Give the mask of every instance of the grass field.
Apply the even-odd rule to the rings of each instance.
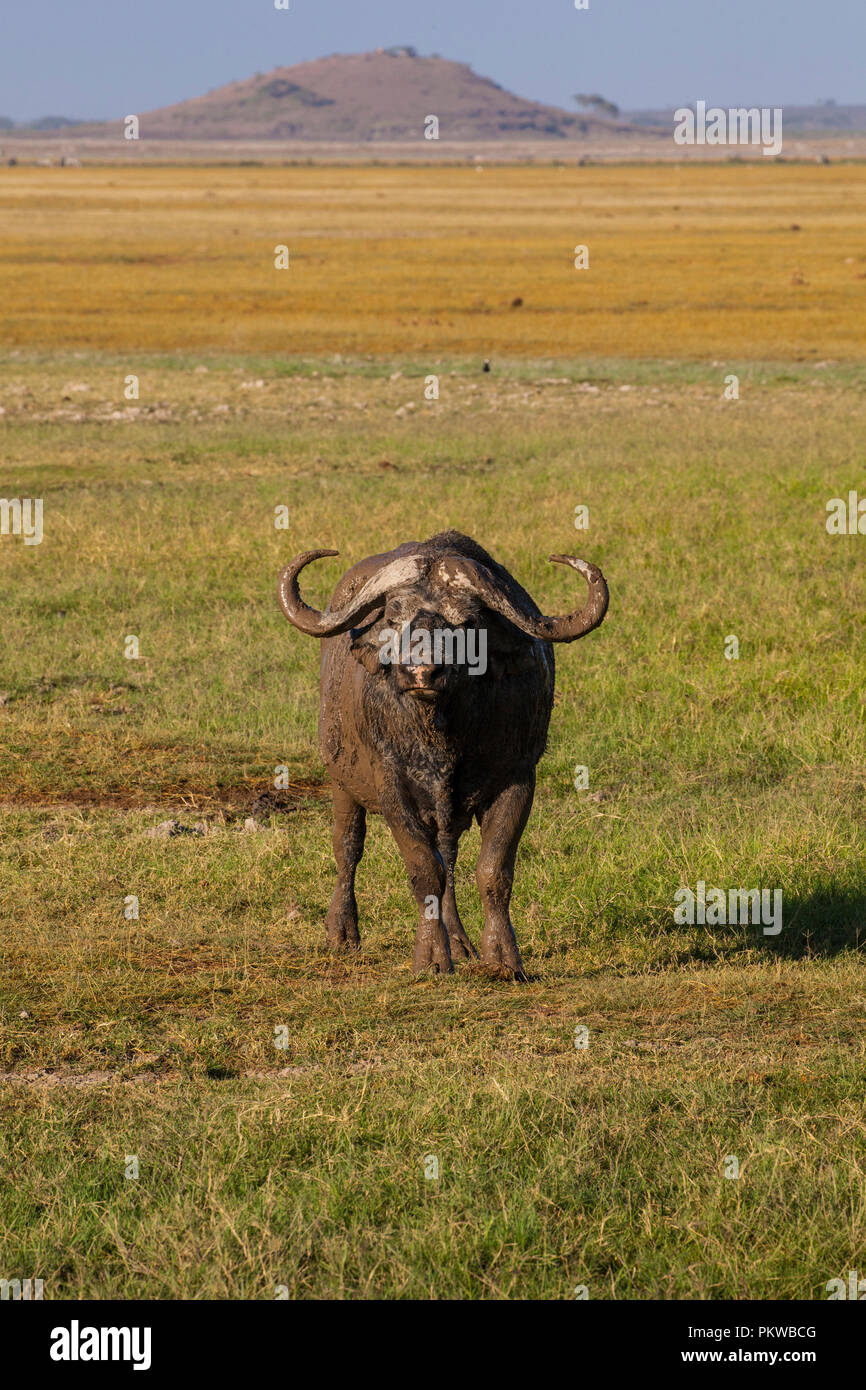
[[[0,496],[44,499],[44,542],[0,535],[0,584],[8,606],[0,632],[0,1166],[0,1277],[42,1277],[47,1297],[347,1297],[569,1299],[582,1284],[593,1298],[823,1298],[827,1280],[864,1266],[866,1130],[863,1113],[866,916],[863,537],[827,535],[825,502],[861,485],[866,404],[854,268],[800,313],[750,309],[750,278],[737,258],[739,310],[713,308],[719,285],[681,264],[669,287],[691,311],[633,341],[598,301],[592,346],[548,336],[550,316],[501,309],[481,322],[512,355],[481,374],[487,340],[467,311],[454,338],[401,326],[400,249],[389,280],[370,273],[370,324],[337,275],[317,302],[316,327],[273,353],[275,326],[253,296],[247,316],[218,268],[118,268],[82,206],[54,219],[66,241],[54,281],[21,273],[6,241],[5,353],[0,361]],[[316,746],[318,644],[289,627],[275,604],[277,570],[297,550],[332,545],[342,553],[308,573],[306,594],[320,604],[345,566],[375,551],[453,525],[474,535],[552,612],[570,607],[576,587],[547,554],[571,551],[603,566],[612,606],[599,632],[557,653],[557,698],[534,810],[519,857],[513,914],[529,980],[517,986],[462,967],[442,980],[410,974],[415,912],[395,845],[374,820],[358,883],[363,953],[350,961],[325,953],[324,918],[332,886],[329,802]],[[784,930],[677,925],[673,895],[697,883],[783,890]],[[796,181],[851,178],[850,197],[832,210],[826,269],[861,251],[852,227],[862,170],[773,168],[752,186],[752,217],[786,189],[772,216],[784,224]],[[411,261],[416,171],[361,170],[371,205],[381,178]],[[673,171],[590,171],[632,183],[626,249],[649,212],[648,178],[667,201]],[[146,179],[159,199],[177,173],[116,170],[119,229]],[[458,899],[475,942],[480,930],[472,831],[458,863]],[[3,171],[37,214],[50,174],[78,174],[104,198],[91,171]],[[276,172],[195,171],[202,188],[235,186],[240,219],[242,188]],[[312,236],[330,170],[287,173],[310,193]],[[135,256],[170,232],[137,208]],[[221,242],[226,208],[200,222],[201,245]],[[195,303],[172,308],[171,284],[196,283]],[[289,768],[290,789],[267,800],[278,765]],[[506,253],[479,234],[475,264]],[[753,171],[721,167],[717,193]],[[140,399],[123,398],[128,373],[140,376]],[[739,375],[740,400],[723,398],[729,374]],[[572,524],[579,503],[589,506],[588,532]],[[574,789],[575,766],[589,767],[589,789]],[[439,401],[423,395],[429,373],[439,375]],[[526,190],[541,172],[507,171]],[[169,819],[192,833],[149,834]],[[386,347],[371,355],[375,315]],[[712,237],[709,212],[690,235]],[[570,214],[552,216],[573,241]]]
[[[180,346],[243,353],[385,355],[587,356],[861,360],[866,340],[866,165],[827,165],[754,164],[588,167],[320,167],[0,168],[0,342],[13,346],[169,352]],[[289,270],[274,269],[274,247],[289,247]],[[577,245],[589,248],[589,270],[573,268]]]

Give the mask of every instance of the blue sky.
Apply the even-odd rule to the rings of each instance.
[[[398,44],[413,44],[419,51],[470,62],[476,70],[524,96],[572,108],[572,93],[596,90],[625,108],[686,104],[700,98],[719,104],[785,105],[834,98],[841,102],[866,102],[866,0],[590,0],[589,11],[575,11],[573,0],[299,0],[286,12],[273,10],[273,0],[6,0],[0,24],[0,113],[22,121],[46,114],[107,118],[153,109],[255,73],[336,52],[354,52]]]

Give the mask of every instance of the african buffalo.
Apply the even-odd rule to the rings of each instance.
[[[554,643],[575,641],[601,624],[608,606],[608,588],[598,567],[566,555],[549,557],[579,570],[589,586],[585,606],[566,616],[547,618],[513,577],[471,538],[452,530],[363,560],[341,578],[324,613],[309,607],[299,595],[298,574],[313,560],[339,552],[315,549],[299,555],[280,573],[279,602],[286,617],[301,631],[322,640],[319,746],[333,783],[334,813],[333,847],[339,876],[327,916],[327,936],[332,949],[360,946],[354,878],[364,845],[367,811],[382,814],[400,849],[420,913],[412,968],[451,972],[453,959],[477,955],[461,923],[455,899],[454,874],[459,838],[476,817],[482,832],[476,877],[484,910],[481,962],[522,979],[523,967],[509,914],[516,851],[533,803],[536,765],[544,751],[554,692]]]

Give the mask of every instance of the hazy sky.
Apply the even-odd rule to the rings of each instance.
[[[802,105],[833,97],[840,102],[866,103],[866,0],[590,0],[589,11],[576,11],[571,0],[290,0],[290,11],[275,11],[272,0],[4,0],[0,28],[0,113],[22,121],[47,114],[113,118],[175,102],[260,71],[337,52],[357,52],[401,43],[463,61],[521,95],[571,108],[574,92],[597,91],[625,108],[684,104],[702,98],[716,104]]]

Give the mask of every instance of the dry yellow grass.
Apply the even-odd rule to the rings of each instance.
[[[161,167],[5,168],[0,171],[0,263],[4,284],[0,329],[6,345],[156,351],[192,348],[289,353],[664,356],[690,358],[859,358],[866,338],[866,170],[863,166],[765,164],[574,167]],[[572,252],[579,242],[589,246],[590,270],[575,271]],[[290,270],[274,269],[275,245],[290,247]]]

